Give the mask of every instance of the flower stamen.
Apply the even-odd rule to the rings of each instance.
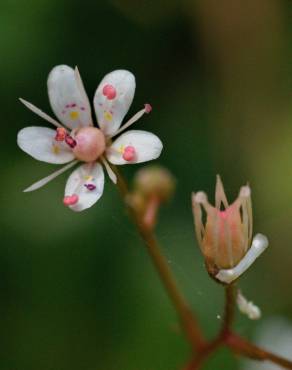
[[[92,191],[96,189],[96,186],[95,185],[90,183],[91,184],[84,184],[85,187],[90,191]]]
[[[69,206],[74,205],[78,202],[79,198],[80,197],[76,194],[72,194],[74,195],[66,196],[63,198],[63,203],[65,206]]]
[[[71,136],[67,134],[65,137],[65,141],[67,145],[69,145],[72,149],[75,148],[75,147],[77,144],[76,140],[71,137]]]
[[[136,155],[136,151],[134,147],[132,146],[126,146],[123,152],[123,156],[122,154],[123,159],[129,162],[134,160]]]
[[[65,128],[63,127],[59,127],[56,129],[56,133],[55,140],[58,141],[64,141],[67,135],[67,132]]]

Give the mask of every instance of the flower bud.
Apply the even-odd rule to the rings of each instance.
[[[225,283],[230,283],[245,271],[262,252],[268,245],[267,239],[259,234],[255,238],[253,243],[251,243],[252,235],[252,208],[251,203],[250,188],[247,186],[242,187],[236,200],[229,206],[220,177],[217,177],[215,196],[215,207],[209,204],[206,194],[202,192],[194,193],[192,199],[193,211],[195,219],[195,226],[197,238],[202,252],[205,258],[207,269],[211,276]],[[205,211],[206,217],[202,216]],[[260,248],[257,247],[258,243],[260,243]],[[207,220],[204,223],[203,219]]]
[[[150,197],[154,196],[159,198],[160,202],[164,202],[168,200],[172,195],[174,191],[175,187],[175,180],[171,173],[165,168],[158,166],[147,166],[137,172],[135,176],[134,183],[135,191],[136,191],[142,194],[146,197]]]

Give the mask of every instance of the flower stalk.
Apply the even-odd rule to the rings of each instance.
[[[155,235],[152,229],[148,227],[138,215],[132,207],[128,206],[127,202],[127,198],[129,195],[128,187],[124,179],[116,167],[111,166],[117,177],[117,185],[120,193],[124,201],[126,202],[131,218],[136,226],[140,235],[144,241],[149,255],[172,302],[178,315],[183,329],[194,352],[195,351],[200,351],[205,345],[205,340],[198,323],[186,300],[179,289],[173,275],[165,258],[161,252],[159,244]]]

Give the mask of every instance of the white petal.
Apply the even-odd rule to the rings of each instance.
[[[30,186],[24,190],[22,191],[26,192],[30,192],[38,189],[45,185],[49,182],[57,177],[77,163],[79,161],[73,161],[60,169],[56,171],[44,178],[38,181]]]
[[[88,98],[85,92],[78,70],[74,71],[71,67],[65,65],[61,65],[55,67],[50,73],[48,79],[48,90],[49,98],[52,109],[57,117],[63,124],[72,129],[82,126],[87,126],[92,125],[91,109]]]
[[[20,148],[34,158],[38,160],[43,161],[48,163],[61,164],[67,163],[71,161],[75,158],[71,148],[64,142],[59,142],[55,140],[56,131],[45,127],[37,127],[33,126],[31,127],[27,127],[23,129],[18,132],[17,141]]]
[[[220,270],[216,276],[216,278],[222,282],[229,284],[243,274],[253,263],[264,251],[268,246],[268,240],[266,236],[262,234],[257,234],[253,239],[251,247],[243,258],[234,268],[230,269],[224,269]]]
[[[106,75],[97,88],[94,98],[94,106],[98,123],[100,127],[106,135],[111,136],[119,129],[123,119],[128,111],[133,99],[135,91],[135,77],[131,72],[124,70],[116,70]]]
[[[62,126],[59,122],[52,118],[44,112],[42,111],[31,103],[21,98],[18,99],[29,109],[42,118],[46,120],[51,123],[57,127],[62,127]]]
[[[68,206],[73,210],[76,211],[81,211],[90,207],[96,203],[101,196],[103,192],[104,184],[104,173],[102,167],[99,163],[87,163],[82,165],[75,170],[70,176],[66,184],[65,192],[65,196],[71,196],[75,194],[78,196],[78,201],[76,204]],[[85,185],[89,184],[95,186],[95,190],[89,190]]]
[[[159,157],[163,147],[163,145],[159,138],[155,135],[146,131],[132,130],[125,133],[118,137],[108,149],[106,154],[107,158],[111,163],[119,165],[127,164],[132,163],[139,163],[155,159]],[[124,150],[129,146],[133,147],[135,151],[135,158],[130,161],[126,161],[123,157]]]

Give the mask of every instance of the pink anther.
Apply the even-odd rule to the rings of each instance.
[[[66,206],[74,205],[78,202],[79,198],[77,194],[74,194],[70,196],[65,196],[63,199],[63,204]]]
[[[66,135],[65,140],[66,143],[72,148],[74,148],[77,144],[76,140],[73,139],[70,135]]]
[[[107,99],[112,100],[116,97],[117,93],[115,88],[113,88],[115,87],[109,84],[108,84],[106,85],[105,85],[102,91],[104,96],[108,97],[107,98]]]
[[[127,146],[124,150],[123,155],[124,156],[122,156],[124,160],[129,161],[133,161],[136,155],[136,151],[134,147],[132,146]]]
[[[92,191],[96,189],[96,186],[93,184],[84,184],[85,187],[90,191]]]
[[[152,110],[152,106],[150,104],[146,103],[144,106],[145,110],[145,114],[146,112],[147,114],[151,112]]]
[[[66,137],[67,134],[66,129],[62,127],[58,127],[56,130],[55,140],[58,141],[64,141]]]

